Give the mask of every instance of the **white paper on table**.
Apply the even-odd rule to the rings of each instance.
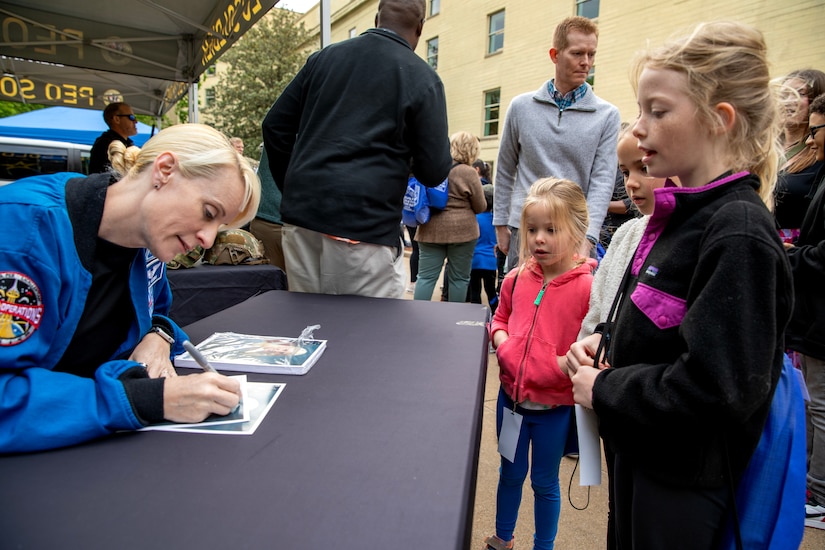
[[[578,435],[579,451],[580,486],[586,486],[601,485],[601,462],[602,453],[598,429],[598,420],[595,412],[576,403],[575,408]]]

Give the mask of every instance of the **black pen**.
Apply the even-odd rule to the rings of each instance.
[[[208,361],[196,348],[190,341],[186,340],[183,342],[183,346],[190,355],[195,361],[204,371],[208,372],[217,373],[217,371]]]

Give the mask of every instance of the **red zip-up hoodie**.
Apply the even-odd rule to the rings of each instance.
[[[500,369],[500,378],[504,391],[516,404],[527,400],[544,405],[573,405],[572,384],[558,366],[557,356],[564,355],[576,340],[582,321],[588,310],[592,280],[592,264],[587,262],[563,274],[546,284],[540,267],[531,258],[522,268],[509,273],[502,284],[500,302],[490,326],[491,339],[497,330],[505,330],[509,336],[496,351]]]

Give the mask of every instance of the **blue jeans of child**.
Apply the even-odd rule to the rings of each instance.
[[[523,485],[529,469],[534,497],[534,515],[535,523],[534,550],[552,550],[557,532],[561,505],[559,481],[559,468],[570,424],[571,406],[561,406],[547,411],[525,411],[523,418],[514,462],[501,458],[500,476],[497,493],[496,526],[496,536],[505,541],[512,539],[517,520]],[[497,435],[500,435],[504,407],[510,407],[512,403],[501,388],[497,403]],[[532,468],[528,461],[528,450],[532,442]]]

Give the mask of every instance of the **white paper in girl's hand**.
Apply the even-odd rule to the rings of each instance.
[[[601,458],[602,454],[598,429],[598,420],[595,412],[580,405],[576,404],[575,409],[578,436],[579,450],[580,482],[580,486],[601,485]]]

